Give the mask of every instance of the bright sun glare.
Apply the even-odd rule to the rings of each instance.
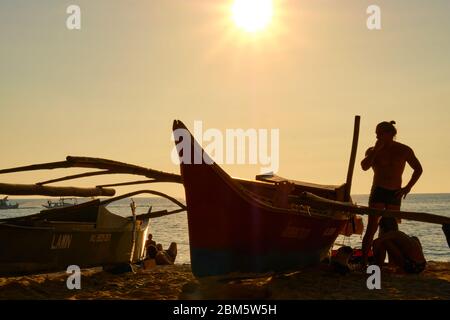
[[[235,0],[232,7],[232,16],[235,23],[238,27],[248,32],[252,33],[263,30],[270,22],[272,18],[273,12],[273,5],[272,0]]]

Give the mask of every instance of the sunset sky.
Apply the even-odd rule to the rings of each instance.
[[[280,129],[280,175],[294,179],[325,184],[339,184],[345,181],[351,145],[354,115],[361,115],[360,139],[352,193],[369,193],[373,172],[363,172],[359,165],[366,149],[375,143],[375,125],[384,120],[396,120],[399,133],[397,140],[412,147],[423,166],[424,172],[413,193],[450,192],[450,58],[450,2],[446,0],[379,0],[375,1],[353,0],[274,0],[271,21],[264,29],[251,33],[239,27],[233,19],[230,0],[58,0],[2,0],[0,4],[0,122],[1,168],[44,162],[63,160],[68,155],[102,157],[171,172],[179,172],[179,168],[171,162],[171,128],[173,119],[180,119],[191,129],[195,120],[201,120],[205,129]],[[62,171],[0,175],[0,182],[29,183],[78,171]],[[371,3],[381,6],[382,30],[370,31],[366,28],[367,8]],[[250,179],[259,173],[259,165],[225,165],[225,170],[232,175]],[[81,7],[81,30],[68,30],[66,8],[73,3]],[[106,182],[136,180],[140,177],[93,178],[58,185],[89,186]],[[184,195],[181,185],[163,185],[157,189],[178,196]],[[404,176],[404,184],[408,182],[411,172],[408,168]],[[116,188],[120,194],[137,188]]]

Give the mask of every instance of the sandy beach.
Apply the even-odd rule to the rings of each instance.
[[[67,275],[63,272],[17,277],[0,278],[0,299],[38,299],[67,299],[80,300],[103,299],[188,300],[215,299],[378,299],[396,300],[401,299],[450,299],[450,262],[435,262],[431,261],[421,275],[406,275],[383,272],[381,279],[381,290],[368,290],[366,286],[367,275],[361,272],[354,272],[343,276],[327,270],[310,269],[286,273],[252,275],[238,274],[225,278],[207,278],[200,281],[192,275],[190,265],[157,266],[151,269],[117,275],[107,273],[100,268],[82,269],[81,290],[68,290],[66,286]]]

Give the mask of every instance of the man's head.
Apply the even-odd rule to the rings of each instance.
[[[384,121],[380,123],[379,123],[376,128],[376,135],[378,140],[381,140],[386,142],[391,141],[393,140],[397,133],[397,130],[394,125],[395,125],[395,121],[389,121],[391,122]]]

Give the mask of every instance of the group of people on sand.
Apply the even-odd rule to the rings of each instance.
[[[145,261],[150,262],[155,265],[174,265],[177,254],[177,244],[174,242],[172,242],[167,250],[164,250],[161,244],[154,242],[152,234],[149,234],[145,245],[146,251],[146,257]]]
[[[397,133],[394,121],[386,122],[378,123],[376,130],[377,143],[366,151],[365,157],[361,162],[362,169],[366,171],[372,168],[374,172],[373,182],[369,198],[369,207],[382,210],[399,211],[402,199],[407,196],[422,174],[422,166],[411,148],[394,140]],[[422,272],[426,266],[426,262],[420,241],[417,237],[408,235],[400,230],[398,224],[401,220],[394,217],[381,217],[369,214],[368,222],[362,243],[362,255],[360,263],[363,270],[368,266],[369,251],[373,251],[373,262],[382,268],[386,266],[385,259],[389,260],[388,267],[394,267],[397,271],[416,274]],[[341,247],[331,261],[336,271],[343,273],[350,271],[349,261],[354,253],[351,247]],[[413,170],[412,176],[406,185],[402,187],[402,176],[407,162]],[[375,234],[379,228],[378,238],[374,240]]]
[[[394,121],[386,122],[378,123],[376,130],[376,144],[367,150],[361,164],[362,169],[366,171],[372,168],[374,172],[373,182],[369,200],[369,207],[377,209],[399,211],[401,205],[401,201],[407,196],[422,174],[422,166],[411,148],[394,140],[397,133]],[[399,230],[398,224],[400,220],[393,217],[381,217],[370,215],[368,219],[368,224],[362,242],[362,265],[366,267],[368,260],[368,253],[372,247],[375,263],[381,267],[383,266],[387,255],[390,264],[407,273],[421,273],[425,268],[426,262],[420,241],[417,237],[408,235]],[[412,176],[406,185],[402,187],[402,176],[407,162],[413,170]],[[378,238],[374,241],[375,232],[379,229]]]

